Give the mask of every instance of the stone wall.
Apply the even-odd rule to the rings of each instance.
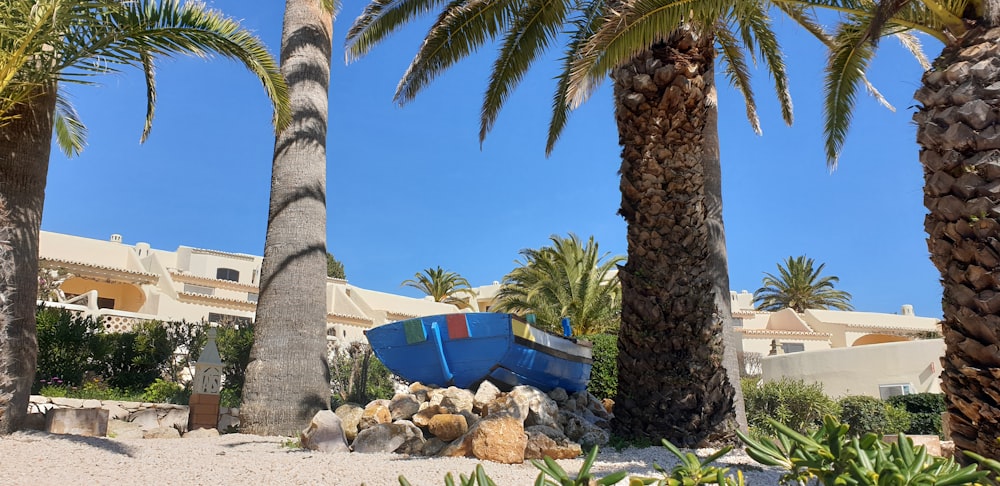
[[[173,427],[184,433],[187,429],[189,407],[185,405],[105,400],[90,400],[32,395],[29,402],[28,417],[24,428],[45,430],[45,415],[49,410],[66,408],[75,409],[100,408],[109,411],[109,420],[138,424],[147,429],[157,427]],[[239,408],[220,407],[217,428],[219,432],[235,431],[239,424]]]

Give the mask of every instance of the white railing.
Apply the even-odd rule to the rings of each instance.
[[[102,309],[96,307],[96,295],[91,298],[87,298],[89,292],[64,302],[39,302],[47,307],[65,309],[78,315],[100,319],[105,330],[109,332],[126,332],[132,330],[135,325],[145,321],[159,320],[157,316],[113,309]],[[81,301],[87,301],[87,306],[76,303]]]

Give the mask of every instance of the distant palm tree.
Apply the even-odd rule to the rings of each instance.
[[[835,276],[819,278],[825,263],[814,269],[814,259],[799,256],[794,258],[790,256],[786,259],[784,267],[778,263],[779,278],[767,272],[762,282],[763,286],[754,292],[754,300],[759,310],[776,311],[789,307],[800,313],[808,309],[824,309],[833,308],[846,311],[853,310],[853,306],[849,303],[851,296],[848,292],[834,289],[834,285],[840,280]]]
[[[428,268],[415,274],[415,278],[402,281],[401,286],[409,286],[417,289],[432,297],[435,302],[442,302],[454,304],[460,307],[468,306],[467,301],[458,295],[462,294],[475,295],[468,281],[457,273],[443,269],[438,265],[436,268]]]
[[[199,3],[170,0],[4,0],[0,9],[0,197],[8,203],[12,270],[0,283],[0,296],[8,297],[8,319],[0,319],[0,435],[16,431],[26,414],[31,385],[34,378],[37,351],[35,313],[36,307],[39,233],[53,138],[68,155],[78,154],[84,147],[86,129],[59,87],[64,83],[91,84],[98,74],[119,72],[127,66],[142,70],[147,84],[146,122],[140,140],[149,136],[156,99],[154,61],[181,54],[205,57],[216,54],[235,60],[259,77],[276,107],[275,123],[280,127],[288,124],[289,116],[286,88],[277,66],[262,43],[235,21]]]
[[[598,245],[591,236],[584,245],[574,233],[567,238],[551,235],[552,246],[521,250],[524,261],[516,262],[520,265],[506,276],[497,296],[498,302],[494,307],[497,311],[535,314],[538,326],[552,331],[561,332],[561,317],[569,317],[575,335],[580,335],[616,331],[620,324],[621,300],[621,287],[617,277],[616,267],[626,259],[621,255],[599,254]]]

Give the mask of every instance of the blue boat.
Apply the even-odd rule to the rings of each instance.
[[[592,355],[589,343],[549,333],[533,327],[516,315],[497,313],[457,313],[424,317],[390,323],[367,330],[365,334],[376,356],[395,374],[408,381],[441,386],[455,386],[469,389],[486,379],[503,388],[527,384],[546,392],[558,387],[572,393],[586,389],[592,365]]]

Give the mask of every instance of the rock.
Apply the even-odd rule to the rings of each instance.
[[[338,407],[334,413],[341,419],[342,427],[349,442],[354,440],[359,430],[359,424],[365,409],[355,403],[347,403]]]
[[[129,411],[122,407],[116,403],[105,403],[103,407],[109,411],[109,420],[127,420],[130,414]]]
[[[473,398],[473,411],[479,412],[490,403],[496,399],[501,392],[494,384],[488,381],[483,381],[479,386]]]
[[[109,420],[108,427],[107,436],[112,438],[121,439],[139,439],[143,438],[143,430],[139,425],[121,420]]]
[[[237,409],[232,409],[236,412],[231,412],[231,414],[226,414],[220,415],[217,430],[221,433],[229,433],[238,430],[240,425],[240,421]]]
[[[181,436],[180,432],[175,427],[157,427],[143,431],[143,438],[148,439],[171,439],[180,438]]]
[[[463,411],[473,411],[474,394],[467,390],[455,387],[449,387],[441,392],[439,406],[448,413],[459,413]],[[433,393],[431,400],[433,405],[434,397]]]
[[[189,409],[186,408],[182,409],[169,409],[164,416],[159,419],[159,426],[174,427],[182,434],[188,431]]]
[[[477,458],[507,464],[519,464],[524,462],[524,453],[527,443],[527,438],[521,421],[515,418],[507,416],[493,417],[481,421],[467,434],[470,452]]]
[[[516,418],[523,423],[528,414],[528,403],[524,400],[519,401],[517,396],[507,393],[499,396],[492,402],[484,408],[484,413],[486,417],[495,417],[504,416]],[[523,394],[520,398],[524,398]]]
[[[391,452],[412,453],[418,452],[422,449],[424,440],[419,429],[409,421],[400,421],[399,423],[385,424],[376,424],[359,432],[352,446],[354,451],[360,453],[387,453]]]
[[[422,455],[429,456],[434,456],[438,454],[448,443],[436,437],[432,437],[427,439],[421,452]]]
[[[154,409],[146,409],[134,413],[129,416],[128,421],[139,426],[143,430],[151,430],[160,426],[158,412]]]
[[[613,400],[609,398],[606,398],[602,400],[602,404],[605,410],[609,415],[613,415],[613,409],[615,404],[614,400]]]
[[[439,414],[432,417],[427,426],[430,433],[443,441],[449,442],[458,438],[465,434],[468,430],[468,424],[466,419],[463,415],[455,414]]]
[[[420,409],[421,402],[412,394],[397,394],[391,401],[389,407],[392,420],[410,420]]]
[[[557,387],[552,390],[548,393],[549,397],[555,401],[556,403],[560,405],[568,399],[568,395],[565,389],[561,388],[562,387]]]
[[[26,429],[44,431],[46,426],[46,417],[44,413],[31,412],[26,415],[21,428]]]
[[[220,435],[218,430],[215,428],[197,428],[199,429],[192,430],[182,434],[182,438],[206,438],[217,437]]]
[[[524,419],[524,426],[539,425],[544,425],[556,428],[559,428],[558,409],[556,402],[546,394],[533,387],[527,386],[517,386],[508,394],[518,402],[522,402],[526,403],[527,413]]]
[[[322,452],[350,452],[340,417],[330,410],[320,410],[312,419],[308,427],[300,433],[300,439],[302,447],[311,450]]]
[[[408,389],[410,394],[414,395],[417,400],[421,402],[425,402],[429,399],[429,395],[435,388],[430,387],[423,384],[419,382],[415,382],[410,385]]]
[[[588,421],[579,414],[562,410],[560,412],[560,421],[563,426],[563,431],[569,439],[580,444],[583,449],[588,451],[595,445],[605,445],[609,439],[609,433],[602,428]]]
[[[582,450],[579,444],[574,443],[563,437],[561,441],[557,441],[543,433],[536,430],[526,430],[527,438],[527,442],[524,454],[524,459],[540,459],[547,457],[554,459],[569,459],[578,457],[582,454]]]
[[[547,426],[541,425],[534,425],[525,427],[525,432],[532,432],[541,433],[557,441],[567,439],[566,435],[559,429]]]
[[[413,423],[420,427],[424,427],[428,426],[432,418],[442,412],[440,405],[428,405],[427,407],[422,409],[413,416],[412,419]]]
[[[45,431],[54,434],[65,434],[98,437],[106,437],[108,425],[108,411],[101,408],[89,408],[83,409],[66,408],[50,410],[45,416]]]
[[[392,420],[391,413],[388,407],[378,401],[373,401],[366,406],[359,421],[358,428],[359,432],[372,426],[379,424],[384,424],[391,423]]]

